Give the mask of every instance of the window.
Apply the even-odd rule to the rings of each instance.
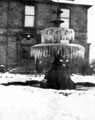
[[[34,27],[34,23],[35,13],[35,7],[33,6],[25,6],[25,19],[24,26],[27,27]]]
[[[65,21],[62,23],[61,23],[60,27],[69,28],[69,24],[70,14],[70,10],[68,9],[62,9],[60,10],[64,12],[61,14],[61,20]]]

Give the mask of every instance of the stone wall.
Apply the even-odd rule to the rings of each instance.
[[[10,2],[0,1],[0,50],[1,48],[0,55],[0,64],[7,64],[7,65],[11,64],[15,64],[16,62],[17,57],[16,52],[17,51],[16,46],[16,33],[22,29],[22,17],[23,5],[21,3],[17,2]]]
[[[0,2],[0,62],[1,64],[5,64],[6,62],[6,50],[7,38],[6,33],[7,35],[7,29],[6,31],[7,23],[7,14],[8,4],[4,2]]]

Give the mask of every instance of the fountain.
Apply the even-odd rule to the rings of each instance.
[[[51,28],[47,28],[41,31],[41,44],[37,44],[31,47],[31,51],[30,55],[35,57],[35,61],[42,58],[47,57],[53,56],[54,59],[51,65],[51,66],[50,70],[46,73],[45,78],[45,80],[40,83],[41,87],[45,88],[62,89],[75,89],[76,87],[74,83],[71,79],[70,76],[69,67],[69,63],[73,61],[78,62],[79,62],[84,58],[85,48],[83,46],[76,44],[72,43],[74,42],[74,31],[73,29],[69,29],[56,27],[49,27]]]

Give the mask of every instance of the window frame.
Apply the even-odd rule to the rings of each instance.
[[[36,13],[35,15],[36,11],[35,13],[36,9],[35,5],[25,5],[24,10],[24,28],[34,28],[35,26],[35,21]],[[27,16],[30,17],[28,16],[33,16],[34,17],[33,22],[34,20],[33,26],[29,26],[25,25],[25,17]],[[25,14],[25,7],[28,7],[26,6],[33,7],[34,7],[34,15]]]
[[[62,10],[63,9],[63,13],[64,11],[64,10],[68,10],[69,11],[68,14],[69,14],[68,17],[63,16],[65,17],[61,16],[63,14],[60,14],[60,20],[64,20],[62,21],[67,20],[68,20],[68,27],[67,26],[65,27],[61,25],[65,23],[61,23],[60,26],[60,27],[67,28],[71,27],[70,26],[70,9],[66,8],[62,8],[61,7],[61,12]]]

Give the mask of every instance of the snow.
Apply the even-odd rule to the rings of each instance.
[[[35,87],[25,86],[18,86],[14,85],[6,86],[0,85],[0,120],[95,120],[95,112],[94,114],[95,108],[95,89],[94,87],[90,89],[82,90],[62,90],[44,89]],[[9,82],[14,81],[20,81],[31,80],[35,79],[40,81],[44,78],[44,74],[43,76],[35,75],[25,75],[4,73],[5,74],[0,74],[0,84]],[[76,82],[81,81],[85,81],[94,82],[95,80],[95,76],[88,76],[74,75],[70,77]]]
[[[66,3],[79,4],[89,5],[93,5],[94,1],[95,0],[53,0],[51,1],[58,2],[58,1],[61,2]]]
[[[71,76],[71,78],[75,83],[80,82],[87,82],[94,83],[95,85],[95,75],[90,76],[92,75],[83,76],[81,75],[77,75],[73,74],[75,75]]]
[[[41,81],[44,77],[44,75],[29,75],[17,74],[13,74],[6,72],[7,73],[2,73],[4,74],[0,73],[0,83],[5,83],[19,81],[20,83],[20,81],[24,82],[27,81],[36,80]]]

